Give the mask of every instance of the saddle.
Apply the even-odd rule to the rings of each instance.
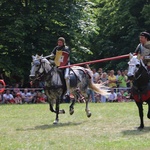
[[[76,76],[79,76],[79,74],[78,70],[80,70],[84,72],[84,73],[89,75],[89,76],[91,79],[93,74],[92,71],[89,69],[88,69],[78,66],[74,66],[70,68],[71,69],[69,70],[74,72]]]
[[[83,74],[88,74],[91,79],[92,73],[90,75],[90,73],[89,69],[86,69],[82,67],[78,66],[74,66],[72,67],[71,67],[69,72],[70,80],[70,85],[74,87],[76,87],[77,83],[82,81],[82,77],[80,73],[80,70],[81,72],[82,70]]]

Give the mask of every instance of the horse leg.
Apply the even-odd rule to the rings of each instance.
[[[56,113],[56,112],[53,108],[53,106],[50,102],[49,104],[49,107],[50,111]]]
[[[60,100],[59,96],[56,100],[56,104],[55,107],[56,105],[55,111],[56,109],[55,113],[56,111],[56,117],[53,123],[54,124],[58,124],[59,120],[59,114],[64,114],[65,112],[63,108],[61,111],[59,105],[60,107]]]
[[[54,124],[58,124],[59,120],[58,117],[60,109],[59,111],[59,105],[60,104],[56,103],[56,110],[53,109],[53,105],[50,103],[49,105],[50,111],[56,113],[56,117],[53,123]]]
[[[143,104],[140,102],[136,102],[137,108],[138,106],[140,120],[140,127],[139,125],[138,129],[143,129],[144,128],[144,124],[143,117],[144,116],[143,113]]]
[[[87,117],[91,117],[91,115],[92,115],[88,106],[90,97],[89,93],[88,95],[87,93],[88,97],[87,95],[85,101],[86,99],[86,108],[85,109]],[[85,96],[84,95],[84,97],[85,97]]]
[[[54,124],[58,124],[59,120],[59,98],[57,98],[56,101],[56,109],[55,107],[56,113],[56,117],[53,123]]]
[[[56,113],[56,112],[53,107],[54,106],[54,102],[50,97],[51,92],[50,94],[48,90],[45,90],[45,92],[48,98],[49,107],[50,111]]]
[[[74,112],[74,110],[75,98],[73,98],[70,106],[69,107],[69,112],[71,116]]]
[[[59,100],[59,104],[62,103],[63,99],[63,95],[60,96],[58,102]],[[65,110],[63,109],[60,110],[59,108],[59,114],[65,114]]]
[[[53,105],[50,101],[49,104],[50,111],[56,113],[56,118],[54,122],[53,123],[53,124],[57,124],[58,123],[58,106],[56,106],[57,109],[55,110],[54,111]],[[56,105],[57,105],[57,104],[56,103]]]
[[[147,102],[148,106],[148,110],[147,117],[148,118],[150,119],[150,98]]]

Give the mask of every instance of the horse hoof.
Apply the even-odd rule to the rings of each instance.
[[[145,127],[144,126],[140,126],[136,129],[141,130]]]
[[[90,112],[89,114],[88,112],[87,117],[90,118],[92,114]]]
[[[71,110],[70,113],[70,115],[73,115],[74,114],[74,110]]]
[[[62,110],[63,114],[65,114],[65,110],[64,109]]]
[[[56,125],[57,123],[58,125],[58,120],[56,120],[52,123]]]
[[[150,119],[150,114],[148,112],[147,117],[148,118]]]
[[[59,114],[65,114],[65,110],[63,110],[65,109],[61,110],[60,109]]]

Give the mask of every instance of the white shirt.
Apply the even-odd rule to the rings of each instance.
[[[9,100],[14,99],[13,95],[11,94],[4,94],[3,97],[5,100]]]
[[[32,96],[30,92],[26,92],[28,93],[22,93],[21,95],[24,100],[25,101],[29,101],[31,97]]]
[[[117,99],[117,94],[114,92],[110,94],[108,98],[109,100],[113,100],[112,101]]]

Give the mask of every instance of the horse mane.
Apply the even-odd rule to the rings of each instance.
[[[45,58],[44,58],[41,60],[45,62],[45,63],[50,65],[50,62]]]
[[[43,65],[45,65],[44,68],[45,66],[45,70],[47,73],[51,70],[51,66],[50,63],[46,58],[42,58],[41,61],[42,62],[46,63]]]
[[[140,59],[140,62],[143,67],[148,71],[142,59]]]
[[[62,81],[61,80],[60,73],[59,73],[57,68],[53,67],[51,62],[45,58],[41,58],[41,62],[44,63],[43,66],[47,74],[48,78],[49,81],[47,82],[50,82],[51,86],[50,84],[50,88],[52,85],[53,88],[57,88],[58,86],[62,86]],[[49,83],[48,84],[49,87]]]

